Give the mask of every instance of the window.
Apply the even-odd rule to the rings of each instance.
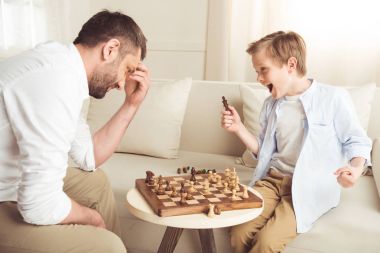
[[[58,12],[62,3],[62,0],[0,0],[0,56],[7,56],[33,47],[37,44],[52,39],[59,39],[60,29],[57,29],[58,20]]]

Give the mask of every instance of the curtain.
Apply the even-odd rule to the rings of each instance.
[[[321,82],[337,85],[348,85],[353,86],[371,82],[380,83],[380,16],[377,12],[380,8],[380,2],[371,0],[333,0],[306,1],[302,0],[209,0],[209,7],[207,45],[205,79],[210,80],[239,81],[256,81],[256,75],[249,56],[245,51],[249,43],[275,31],[282,30],[287,31],[291,30],[300,34],[305,40],[307,47],[307,56],[308,76],[316,79]]]
[[[65,41],[67,37],[69,21],[70,1],[64,0],[0,0],[0,56],[6,57],[27,49],[34,47],[36,44],[50,40]]]

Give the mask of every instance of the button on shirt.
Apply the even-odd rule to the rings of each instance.
[[[322,84],[313,81],[311,86],[299,97],[306,116],[304,129],[303,144],[294,169],[292,185],[292,200],[297,223],[297,233],[303,233],[308,231],[319,217],[332,208],[338,205],[340,197],[340,186],[337,182],[334,172],[339,168],[348,164],[353,157],[362,157],[366,159],[367,165],[370,165],[370,153],[372,144],[359,122],[349,94],[345,89]],[[261,132],[257,139],[259,144],[258,163],[250,185],[266,176],[270,166],[270,161],[277,150],[275,133],[278,119],[277,111],[284,98],[276,99],[268,97],[264,103],[260,118]]]
[[[36,47],[19,55],[0,62],[0,201],[17,201],[19,210],[25,221],[30,223],[43,225],[60,223],[69,214],[71,207],[70,199],[63,191],[63,179],[66,174],[68,154],[79,164],[82,169],[90,171],[95,169],[95,164],[92,141],[90,131],[81,114],[81,109],[84,101],[89,95],[87,79],[83,63],[79,53],[73,44],[67,45],[51,42]]]

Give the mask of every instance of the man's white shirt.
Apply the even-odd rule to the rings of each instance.
[[[59,223],[69,214],[71,207],[71,202],[69,198],[63,191],[63,179],[66,175],[68,155],[85,170],[91,171],[95,169],[95,162],[91,135],[87,124],[81,116],[81,111],[84,100],[89,97],[88,84],[85,69],[79,53],[73,44],[67,45],[52,42],[40,45],[33,49],[14,57],[0,61],[0,201],[17,201],[19,210],[26,222],[42,225],[55,224]]]

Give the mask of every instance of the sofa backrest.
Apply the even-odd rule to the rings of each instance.
[[[239,156],[243,153],[245,147],[236,136],[222,129],[220,125],[220,115],[222,108],[221,96],[225,96],[231,106],[232,104],[238,111],[243,121],[242,108],[242,102],[240,96],[239,85],[244,83],[233,82],[211,81],[201,81],[193,80],[192,88],[190,94],[186,112],[182,128],[181,143],[181,150],[212,153]],[[376,88],[376,92],[372,107],[368,133],[371,138],[380,137],[380,117],[376,116],[380,109],[380,88]],[[250,83],[250,86],[258,89],[262,89],[261,84],[254,84]]]

